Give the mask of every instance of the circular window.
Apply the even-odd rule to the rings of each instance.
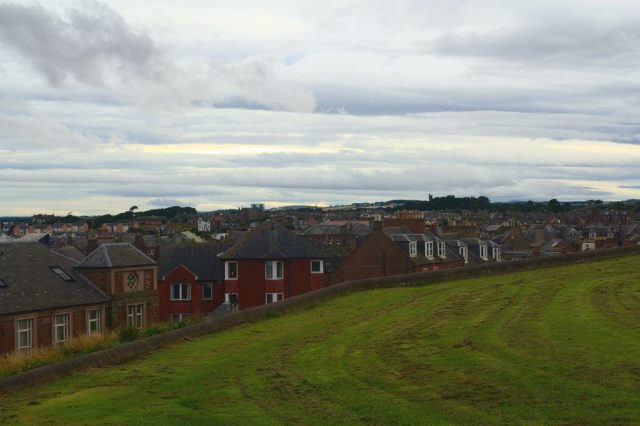
[[[138,279],[136,274],[134,273],[130,273],[127,278],[127,284],[130,289],[131,289],[135,288],[138,282]]]

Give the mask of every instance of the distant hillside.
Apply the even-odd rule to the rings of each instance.
[[[421,287],[403,287],[354,293],[268,320],[239,327],[149,354],[146,358],[118,366],[95,369],[28,390],[0,396],[0,424],[34,424],[46,419],[47,424],[83,424],[95,422],[110,424],[363,424],[640,424],[640,271],[637,267],[640,255],[597,262],[450,282]]]

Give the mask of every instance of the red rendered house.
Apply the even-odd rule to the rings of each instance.
[[[159,300],[159,320],[179,322],[191,316],[209,314],[224,302],[224,287],[222,279],[223,262],[216,256],[220,249],[210,246],[177,246],[170,249],[164,250],[159,260],[159,275],[160,279],[158,284]]]
[[[237,303],[240,309],[245,309],[271,303],[324,287],[325,283],[324,260],[322,252],[308,241],[274,222],[266,221],[230,248],[219,255],[224,262],[224,281],[225,301],[233,304]]]

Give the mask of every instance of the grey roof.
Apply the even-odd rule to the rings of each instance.
[[[282,259],[305,258],[322,258],[322,252],[312,244],[305,239],[286,229],[282,226],[272,221],[266,221],[253,231],[249,232],[243,239],[239,241],[230,248],[218,256],[223,259]]]
[[[0,315],[84,305],[104,303],[109,301],[109,297],[72,268],[77,264],[71,258],[57,254],[39,243],[21,243],[19,244],[3,244],[0,248],[0,280],[5,283],[7,287],[0,287]],[[67,282],[50,268],[58,267],[73,280]]]
[[[158,262],[159,272],[159,276],[163,277],[177,267],[182,265],[195,274],[199,280],[218,280],[222,279],[223,273],[223,263],[217,256],[222,249],[220,246],[199,246],[187,245],[181,246],[165,247],[161,252]]]
[[[85,258],[77,267],[80,268],[102,268],[117,267],[138,266],[155,265],[154,261],[139,250],[129,243],[110,243],[103,244],[98,247]]]

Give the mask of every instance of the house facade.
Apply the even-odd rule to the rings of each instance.
[[[128,243],[110,243],[101,245],[76,266],[76,270],[87,278],[110,298],[109,308],[106,316],[107,325],[111,328],[126,326],[142,329],[158,321],[157,266],[155,262],[132,245]]]
[[[72,338],[84,334],[99,333],[105,329],[110,299],[108,295],[75,270],[76,263],[73,259],[55,252],[38,243],[0,243],[0,353],[15,351],[30,351],[36,348],[63,344]]]
[[[224,262],[216,256],[219,250],[216,246],[178,246],[164,251],[159,260],[159,275],[158,288],[159,302],[158,317],[159,321],[167,321],[180,322],[190,317],[209,314],[224,302],[225,296],[223,277]]]
[[[325,285],[324,257],[321,251],[308,241],[274,222],[266,221],[227,250],[220,254],[219,258],[224,262],[224,283],[225,301],[244,309],[275,302],[321,288]]]

